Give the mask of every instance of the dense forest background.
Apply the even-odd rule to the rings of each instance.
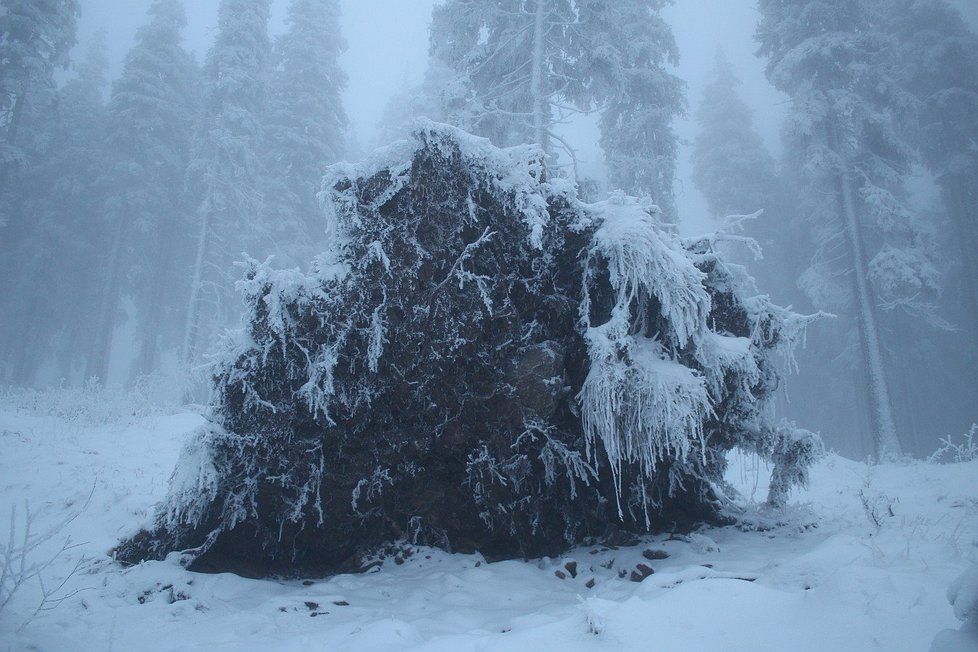
[[[653,197],[667,220],[687,236],[725,226],[760,241],[763,259],[746,249],[731,251],[756,277],[759,291],[801,312],[834,314],[813,328],[780,405],[783,415],[821,433],[829,446],[858,459],[889,449],[925,457],[945,436],[963,433],[976,418],[978,384],[978,11],[972,3],[937,0],[764,0],[740,3],[700,0],[479,0],[338,2],[334,0],[229,0],[183,3],[176,0],[0,0],[0,384],[38,386],[98,381],[193,397],[207,376],[207,353],[241,315],[236,260],[274,256],[275,267],[308,267],[329,242],[317,197],[323,169],[403,136],[418,115],[454,124],[503,146],[535,142],[587,198],[598,199],[615,190]],[[735,227],[728,216],[759,212],[764,213]]]

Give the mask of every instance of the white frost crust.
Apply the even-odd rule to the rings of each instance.
[[[616,292],[615,314],[612,318],[628,319],[628,307],[632,300],[642,295],[656,296],[661,305],[661,312],[673,329],[669,335],[676,346],[684,347],[693,335],[706,330],[706,319],[710,311],[710,298],[703,286],[705,275],[697,269],[684,250],[680,239],[664,230],[654,219],[651,206],[638,199],[617,193],[606,201],[590,205],[603,220],[596,232],[590,255],[599,255],[607,261],[612,287]],[[590,301],[586,296],[581,313],[586,316]]]
[[[384,347],[387,340],[386,331],[386,321],[384,309],[386,308],[387,297],[385,289],[383,302],[374,309],[371,320],[370,334],[367,352],[368,361],[368,367],[372,373],[378,372],[379,360],[383,353]]]
[[[250,277],[237,282],[236,286],[239,292],[247,299],[261,296],[268,312],[268,324],[273,331],[280,334],[287,332],[294,325],[294,321],[288,313],[287,306],[295,302],[297,298],[309,298],[321,294],[319,277],[313,278],[297,269],[275,269],[271,267],[271,259],[261,262],[250,258],[245,263],[248,267]],[[271,287],[270,291],[263,295],[264,286]]]
[[[645,477],[653,476],[656,464],[669,458],[684,461],[698,443],[703,451],[703,422],[713,413],[707,382],[699,373],[671,359],[662,343],[633,333],[631,307],[634,301],[650,295],[659,300],[662,315],[673,330],[664,334],[677,349],[709,332],[706,320],[712,304],[703,284],[705,275],[695,267],[684,250],[680,239],[657,225],[651,205],[617,192],[607,201],[589,206],[603,219],[594,239],[585,268],[585,296],[580,308],[591,365],[579,397],[589,460],[595,462],[593,446],[595,439],[602,441],[614,479],[621,513],[621,469],[625,463],[638,463]],[[599,326],[590,325],[589,279],[593,276],[592,261],[598,258],[606,260],[615,301],[609,321]],[[711,353],[720,357],[719,345]]]
[[[497,148],[487,139],[472,135],[455,127],[420,118],[413,123],[412,139],[400,141],[375,151],[358,165],[345,162],[329,166],[323,179],[320,201],[327,218],[328,232],[342,243],[347,233],[358,225],[358,214],[353,209],[357,201],[355,186],[343,191],[334,190],[337,183],[348,181],[354,185],[359,178],[368,179],[385,169],[391,172],[392,182],[387,192],[375,202],[379,206],[399,191],[408,180],[412,161],[416,152],[426,147],[440,147],[446,156],[453,154],[456,146],[470,166],[471,173],[484,179],[503,192],[512,203],[514,210],[521,214],[528,230],[530,243],[535,249],[543,249],[543,232],[549,223],[548,195],[570,193],[566,184],[556,182],[553,186],[545,181],[544,153],[537,145],[524,145],[508,148]]]
[[[329,412],[329,401],[335,393],[334,376],[334,371],[339,358],[339,343],[332,346],[322,348],[317,353],[315,358],[309,359],[307,365],[307,382],[298,391],[299,396],[304,399],[310,412],[314,415],[321,413],[330,425],[334,423]]]
[[[322,288],[330,282],[342,282],[356,268],[377,261],[389,272],[391,264],[380,240],[370,243],[366,257],[352,261],[345,248],[362,226],[358,181],[388,171],[391,178],[382,195],[373,200],[373,207],[378,208],[403,188],[410,178],[412,163],[417,152],[426,148],[440,148],[445,156],[453,156],[457,147],[474,178],[502,191],[527,227],[531,245],[540,250],[543,245],[543,233],[549,222],[548,197],[553,196],[573,197],[573,187],[564,181],[546,182],[542,151],[536,146],[521,146],[505,149],[496,148],[486,139],[473,136],[456,128],[422,119],[416,121],[412,139],[399,141],[376,151],[359,164],[343,162],[330,166],[324,176],[319,197],[329,236],[329,249],[315,258],[309,275],[297,269],[276,270],[271,267],[271,261],[247,260],[248,277],[236,285],[247,301],[261,301],[268,312],[268,325],[284,347],[296,325],[286,306],[327,299]],[[322,414],[330,423],[329,404],[335,393],[333,374],[343,338],[342,333],[337,341],[319,351],[306,352],[305,368],[300,372],[307,380],[297,392],[313,414]],[[227,362],[247,357],[249,364],[225,366],[231,370],[227,383],[240,383],[244,390],[246,403],[275,412],[275,407],[255,390],[248,381],[250,369],[266,357],[269,350],[260,348],[243,330],[226,338],[223,357]],[[387,337],[384,303],[375,309],[371,319],[367,363],[372,373],[377,371]],[[461,286],[471,280],[479,289],[487,309],[491,314],[492,304],[485,286],[485,279],[459,267],[456,276]]]
[[[287,306],[328,299],[323,289],[323,280],[335,272],[335,268],[307,275],[296,269],[280,270],[271,268],[269,259],[262,263],[250,258],[246,263],[249,269],[248,278],[238,282],[237,287],[247,302],[262,302],[268,313],[267,322],[270,330],[275,333],[281,346],[285,347],[289,342],[300,345],[293,335],[297,325]],[[276,407],[259,394],[249,381],[252,368],[264,362],[274,341],[259,346],[245,330],[229,331],[225,339],[222,356],[229,371],[224,383],[241,385],[245,393],[246,404],[265,408],[274,414]],[[303,373],[307,380],[296,394],[306,402],[311,413],[320,413],[330,422],[329,401],[334,393],[333,374],[341,342],[337,342],[316,352],[305,351],[305,361]],[[384,324],[381,320],[374,325],[371,355],[379,356],[382,351],[384,336]],[[382,263],[385,256],[382,249],[371,251]],[[241,358],[247,359],[245,364],[234,364]]]
[[[586,486],[590,486],[591,477],[597,479],[597,470],[577,451],[571,449],[558,440],[546,436],[547,442],[542,448],[539,457],[544,466],[545,479],[548,485],[553,485],[556,480],[558,469],[563,469],[569,483],[571,500],[577,497],[577,481],[580,480]]]
[[[720,400],[724,389],[723,385],[727,372],[733,372],[740,381],[739,391],[747,396],[751,396],[751,390],[761,379],[761,373],[754,355],[751,339],[744,337],[736,337],[708,331],[697,338],[696,358],[706,372],[709,390],[714,400]]]
[[[167,529],[172,530],[180,526],[196,527],[200,522],[206,510],[216,497],[218,489],[219,475],[214,465],[210,444],[214,437],[225,433],[217,424],[209,423],[199,427],[187,440],[182,448],[176,465],[170,479],[168,495],[163,504],[165,509],[161,517]]]
[[[544,182],[544,152],[537,145],[523,145],[507,148],[498,148],[485,138],[475,136],[457,128],[425,119],[419,119],[415,122],[413,136],[421,146],[446,146],[452,150],[443,152],[448,156],[457,145],[463,158],[471,163],[473,173],[483,177],[509,197],[513,204],[514,210],[521,214],[529,233],[530,244],[537,249],[543,249],[543,233],[549,221],[548,197],[550,193],[550,185]]]
[[[797,363],[794,353],[797,346],[805,346],[808,326],[821,319],[834,316],[828,313],[820,312],[810,315],[797,314],[788,309],[777,306],[764,294],[750,297],[741,297],[741,303],[747,311],[752,327],[751,343],[760,350],[769,349],[766,354],[772,361],[777,358],[785,370],[791,372],[797,371]],[[762,326],[767,316],[773,316],[777,327],[777,332],[765,332]],[[771,341],[772,337],[777,339],[772,348]]]

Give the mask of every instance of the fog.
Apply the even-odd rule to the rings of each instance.
[[[432,7],[439,3],[435,0],[345,0],[341,3],[343,35],[349,46],[340,61],[351,77],[343,98],[359,143],[366,150],[376,143],[377,126],[387,102],[396,91],[421,83],[428,59],[428,31]],[[694,111],[718,49],[724,49],[743,77],[745,95],[758,113],[759,129],[773,149],[779,147],[778,134],[784,100],[763,77],[763,62],[753,55],[757,45],[752,40],[758,17],[750,2],[739,3],[720,0],[684,0],[669,7],[665,14],[674,28],[681,55],[678,74],[687,83],[690,108]],[[78,32],[81,45],[100,29],[107,33],[113,74],[119,71],[139,25],[144,21],[149,0],[86,0]],[[677,195],[682,211],[684,232],[695,233],[713,227],[704,200],[691,181],[691,165],[687,148],[680,160]],[[187,46],[202,59],[214,36],[219,0],[200,0],[187,4],[188,26],[186,32]],[[594,176],[605,176],[600,150],[586,140],[594,140],[595,132],[587,119],[578,123],[584,169]],[[278,0],[272,4],[272,33],[282,31],[287,1]],[[688,117],[677,121],[677,130],[685,141],[691,141],[697,132],[694,121]]]
[[[342,32],[349,46],[340,60],[351,78],[343,98],[359,143],[368,150],[376,141],[376,131],[386,103],[397,90],[420,83],[427,63],[430,14],[438,0],[342,0]],[[780,149],[779,133],[786,99],[765,79],[762,60],[755,56],[757,46],[753,39],[758,17],[752,0],[677,0],[664,13],[673,27],[681,55],[677,73],[687,84],[690,109],[694,112],[719,49],[725,51],[741,77],[744,96],[756,113],[756,125],[770,148],[776,152]],[[79,27],[79,41],[83,43],[100,29],[107,33],[113,73],[118,72],[139,25],[144,21],[149,0],[85,0]],[[705,201],[693,184],[688,146],[679,160],[677,194],[685,233],[698,233],[713,226]],[[219,0],[198,0],[187,3],[188,25],[186,36],[188,47],[201,59],[214,38]],[[583,143],[581,155],[590,174],[601,177],[604,173],[600,151]],[[276,0],[272,5],[271,32],[282,31],[287,0]],[[696,135],[696,124],[689,115],[676,121],[677,130],[687,145]],[[973,26],[978,26],[978,3],[962,0],[952,1]],[[595,136],[584,120],[582,140]]]
[[[960,250],[974,224],[973,183],[965,134],[975,134],[966,114],[933,117],[930,99],[945,92],[978,93],[966,64],[944,64],[945,87],[929,71],[908,72],[923,55],[941,52],[942,42],[975,43],[978,2],[954,0],[951,21],[936,18],[928,32],[901,18],[909,3],[893,0],[895,9],[872,25],[895,44],[872,61],[905,92],[867,99],[866,120],[893,119],[894,149],[869,154],[878,160],[907,149],[880,170],[861,169],[852,178],[879,178],[853,190],[870,215],[885,203],[908,222],[895,228],[883,218],[865,228],[865,261],[870,307],[883,323],[867,326],[858,283],[850,288],[839,280],[854,270],[831,267],[840,260],[842,227],[824,215],[835,197],[810,140],[809,91],[804,71],[782,71],[775,80],[765,70],[782,45],[757,41],[759,22],[780,20],[766,3],[719,0],[678,0],[653,11],[674,34],[679,65],[664,55],[644,63],[682,91],[653,108],[661,151],[651,152],[665,171],[643,185],[621,161],[634,159],[643,145],[627,132],[612,133],[602,120],[614,102],[593,78],[580,98],[553,90],[548,155],[558,174],[570,174],[572,150],[576,181],[593,184],[596,199],[619,187],[633,194],[649,194],[684,237],[697,236],[722,227],[728,214],[766,212],[744,231],[767,250],[762,262],[740,250],[727,253],[757,278],[759,291],[803,313],[834,313],[814,327],[780,407],[785,416],[821,432],[829,445],[857,458],[880,452],[872,440],[893,420],[908,453],[925,456],[942,437],[963,432],[975,419],[975,333],[973,256]],[[433,36],[432,11],[447,3],[433,0],[342,0],[336,33],[327,36],[322,62],[290,60],[278,37],[290,34],[287,0],[272,1],[265,45],[242,14],[227,22],[225,40],[234,28],[274,55],[278,71],[322,69],[332,84],[344,72],[348,80],[314,99],[329,106],[342,146],[324,131],[316,145],[324,160],[301,159],[267,189],[264,170],[293,155],[286,150],[256,150],[254,168],[246,157],[237,172],[243,191],[214,191],[216,197],[234,196],[243,215],[252,209],[271,225],[239,240],[198,227],[192,216],[206,203],[175,179],[213,178],[198,165],[209,134],[223,128],[209,107],[163,128],[182,130],[179,156],[165,184],[172,220],[154,199],[114,196],[121,183],[98,175],[103,165],[124,176],[145,163],[136,152],[126,166],[85,150],[80,134],[90,128],[93,139],[111,143],[119,130],[112,121],[94,124],[93,110],[128,116],[111,83],[126,75],[125,57],[137,44],[137,30],[147,23],[150,0],[82,0],[70,67],[53,66],[49,74],[60,89],[35,93],[24,119],[7,116],[2,124],[17,151],[2,178],[10,211],[0,236],[9,245],[5,332],[19,344],[9,345],[0,382],[31,385],[76,384],[93,375],[110,384],[129,385],[142,374],[201,375],[206,352],[241,315],[232,283],[242,251],[261,258],[273,254],[280,266],[305,267],[324,242],[312,183],[295,172],[303,166],[313,178],[339,159],[359,160],[403,126],[396,121],[422,114],[470,129],[502,146],[534,140],[528,125],[495,126],[431,98],[454,87],[437,75],[457,74],[487,106],[497,106],[485,63],[467,71],[465,57]],[[187,1],[182,45],[201,66],[210,52],[241,44],[221,41],[218,0]],[[728,111],[753,150],[721,171],[709,154],[723,149],[724,127],[708,121]],[[201,76],[183,89],[216,107],[217,72],[192,72],[189,61],[181,74]],[[266,92],[279,117],[288,113],[297,88],[286,75]],[[171,280],[139,263],[161,252],[180,262]],[[104,34],[104,75],[95,81],[85,53]],[[878,389],[873,357],[882,357],[890,387]],[[260,129],[288,138],[289,124],[274,119]],[[717,54],[726,56],[732,96],[726,94]],[[880,392],[889,393],[895,416],[880,416]],[[96,242],[86,251],[70,231],[77,228]],[[32,283],[51,301],[42,309],[31,295]],[[954,45],[949,56],[967,57],[967,47]],[[154,323],[153,345],[147,345],[147,319]],[[220,241],[221,252],[207,250],[204,242]],[[193,250],[202,251],[191,274]],[[515,117],[526,107],[505,107]],[[338,18],[322,17],[325,30]],[[903,115],[912,103],[919,116]],[[891,170],[903,175],[895,188]],[[347,44],[337,57],[336,39]],[[7,108],[18,106],[12,90]],[[855,148],[852,160],[869,151]],[[342,105],[330,104],[334,90]]]

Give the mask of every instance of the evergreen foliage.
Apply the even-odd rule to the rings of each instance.
[[[729,229],[740,229],[760,245],[760,255],[753,255],[748,262],[752,274],[777,301],[798,305],[802,304],[797,282],[805,268],[805,259],[796,254],[811,242],[793,204],[795,194],[785,186],[776,161],[755,129],[752,110],[740,96],[740,82],[723,51],[718,51],[714,70],[701,100],[696,116],[700,130],[693,144],[693,181],[706,200],[712,216],[721,223],[730,222]]]
[[[182,354],[184,362],[195,362],[217,329],[228,322],[235,309],[231,301],[233,263],[243,250],[264,244],[269,234],[261,227],[262,201],[261,183],[263,171],[261,145],[263,141],[271,44],[268,35],[270,0],[222,0],[219,8],[217,37],[207,56],[204,72],[206,93],[202,121],[198,128],[187,176],[195,208],[196,233]]]
[[[22,125],[33,137],[29,164],[16,172],[17,188],[11,190],[18,220],[8,232],[4,262],[11,269],[10,278],[30,280],[8,284],[4,289],[4,312],[9,318],[2,321],[9,381],[30,384],[44,356],[56,361],[60,372],[70,376],[77,349],[84,349],[89,335],[82,326],[92,315],[91,305],[99,297],[95,262],[100,241],[108,235],[100,200],[106,156],[104,146],[107,124],[104,99],[106,66],[104,35],[95,37],[74,77],[54,93],[45,115],[34,116]],[[64,283],[65,278],[85,279],[83,287],[74,288]]]
[[[100,313],[97,317],[95,350],[91,353],[87,375],[105,379],[116,312],[123,293],[131,293],[136,308],[140,337],[137,373],[151,373],[159,367],[161,348],[176,346],[176,330],[166,325],[178,321],[181,314],[176,308],[187,289],[184,283],[174,283],[179,267],[190,262],[185,254],[192,244],[186,234],[193,228],[188,218],[189,208],[183,190],[194,123],[198,116],[198,67],[181,43],[186,20],[182,4],[177,0],[154,0],[149,10],[150,21],[138,31],[136,44],[128,54],[121,77],[113,84],[109,112],[113,127],[107,139],[112,163],[104,210],[107,242],[111,243],[104,267]]]
[[[862,377],[855,385],[866,388],[876,456],[898,455],[902,449],[892,408],[891,370],[886,367],[882,322],[898,312],[941,327],[934,304],[942,289],[939,270],[934,261],[931,233],[908,202],[906,184],[915,156],[901,129],[913,103],[894,75],[891,42],[883,26],[883,6],[867,0],[762,0],[758,37],[771,83],[791,97],[792,106],[786,133],[790,167],[799,171],[806,218],[817,250],[800,283],[817,307],[853,316]]]
[[[79,11],[78,0],[3,0],[0,4],[0,99],[0,165],[7,175],[9,166],[23,158],[24,154],[21,148],[20,131],[26,116],[44,104],[46,94],[53,90],[53,74],[58,67],[67,67],[69,50],[75,43],[76,22]]]
[[[695,141],[693,155],[694,169],[693,178],[699,190],[704,194],[711,212],[715,218],[752,213],[758,210],[771,208],[772,194],[777,184],[776,164],[753,125],[753,112],[738,94],[739,80],[735,75],[725,55],[719,51],[710,83],[706,87],[696,116],[700,131]]]
[[[341,94],[346,85],[346,76],[336,60],[346,47],[338,29],[339,10],[337,0],[294,0],[289,8],[288,31],[276,41],[274,54],[275,64],[271,77],[264,152],[266,163],[264,219],[271,237],[276,244],[274,250],[288,262],[299,264],[323,249],[325,234],[321,227],[320,212],[316,196],[325,164],[340,161],[346,150],[346,132],[348,121],[342,105]]]
[[[77,0],[0,0],[0,276],[6,279],[20,278],[19,267],[31,242],[38,243],[37,233],[41,229],[28,206],[28,186],[25,174],[28,160],[39,156],[46,149],[46,136],[54,127],[45,122],[51,118],[51,108],[56,100],[54,71],[68,66],[68,54],[75,41],[79,8]],[[7,320],[0,329],[3,364],[0,368],[0,379],[17,382],[31,382],[36,364],[23,349],[32,345],[46,351],[41,334],[35,334],[29,324]],[[24,308],[23,295],[27,289],[20,283],[6,283],[0,294],[0,310],[9,315]]]
[[[557,126],[576,114],[601,111],[601,143],[608,163],[610,184],[631,194],[652,196],[668,219],[675,219],[673,184],[678,146],[671,122],[685,110],[684,85],[666,69],[678,61],[678,52],[671,30],[658,13],[667,3],[663,0],[510,0],[490,4],[473,0],[453,0],[435,8],[431,31],[433,59],[455,72],[441,89],[444,119],[501,146],[536,142],[553,158],[560,152],[576,163],[574,148],[558,133]]]
[[[959,12],[943,0],[893,0],[887,15],[897,73],[902,84],[914,97],[914,110],[910,133],[928,168],[940,185],[956,245],[948,248],[956,254],[963,290],[961,298],[968,308],[967,321],[973,344],[978,342],[978,268],[978,220],[974,207],[978,202],[978,36],[968,28]]]

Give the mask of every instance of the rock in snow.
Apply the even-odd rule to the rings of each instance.
[[[932,652],[978,652],[978,564],[973,564],[953,581],[947,590],[947,597],[953,609],[955,616],[963,623],[960,630],[947,629],[940,632],[935,639],[931,648]]]
[[[963,572],[951,585],[948,590],[948,600],[952,605],[956,617],[964,623],[978,626],[978,564],[973,564],[970,568]]]
[[[358,569],[369,551],[397,539],[459,551],[480,551],[489,559],[557,554],[578,542],[716,519],[725,505],[725,453],[735,446],[759,453],[774,462],[771,500],[782,501],[790,485],[802,482],[819,443],[807,432],[771,422],[769,402],[779,383],[779,367],[810,320],[775,306],[757,293],[744,270],[721,260],[714,237],[683,241],[658,220],[655,206],[620,194],[598,204],[584,204],[565,180],[549,178],[542,154],[534,147],[500,149],[451,127],[421,122],[412,139],[383,150],[359,166],[334,166],[320,194],[335,247],[317,258],[310,273],[278,271],[252,260],[241,286],[249,307],[247,326],[229,337],[217,370],[211,420],[187,446],[154,527],[120,544],[116,557],[129,563],[179,550],[192,569],[235,571],[253,575]]]

